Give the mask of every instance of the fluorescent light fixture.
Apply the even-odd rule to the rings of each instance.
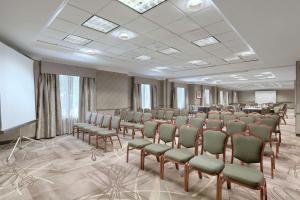
[[[230,77],[237,77],[239,75],[235,74],[231,74],[233,75],[230,75]]]
[[[162,70],[169,69],[169,67],[165,66],[157,66],[159,67],[154,67],[158,70]]]
[[[220,42],[215,38],[212,36],[202,39],[194,41],[193,43],[201,47],[202,47],[218,43]]]
[[[111,32],[111,35],[122,40],[129,40],[134,38],[138,36],[137,34],[129,30],[123,28],[119,28]]]
[[[69,35],[63,39],[64,41],[79,45],[82,45],[83,46],[91,42],[92,42],[92,40],[81,37],[74,35]]]
[[[149,10],[167,0],[117,0],[120,2],[131,8],[141,14],[142,14]]]
[[[169,48],[165,49],[158,51],[161,52],[161,53],[169,55],[174,54],[180,52],[180,51],[174,48]]]
[[[194,60],[187,62],[194,65],[198,65],[199,66],[208,64],[208,63],[202,60]]]
[[[150,60],[151,58],[151,57],[146,55],[142,55],[135,58],[138,60],[145,61],[147,60]]]
[[[260,74],[265,75],[274,74],[271,72],[263,72]]]
[[[263,77],[265,75],[259,74],[255,75],[253,76],[255,77]]]
[[[187,8],[188,9],[192,11],[197,11],[204,8],[208,7],[210,4],[210,0],[189,0],[186,6]]]
[[[105,19],[95,15],[94,15],[91,17],[81,25],[84,26],[101,32],[106,33],[107,33],[118,27],[119,25]]]
[[[79,50],[82,52],[88,54],[93,54],[91,55],[96,54],[101,54],[101,51],[100,51],[96,49],[83,48]]]
[[[245,52],[240,52],[236,54],[236,55],[244,57],[255,55],[255,52],[251,51],[243,51]]]
[[[247,81],[249,79],[244,78],[240,78],[237,80],[242,81]]]
[[[227,62],[232,62],[233,61],[240,60],[240,57],[236,56],[232,57],[226,58],[224,60]]]

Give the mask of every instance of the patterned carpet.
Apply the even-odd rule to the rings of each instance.
[[[131,136],[122,137],[123,148],[121,149],[116,140],[113,147],[108,145],[108,152],[104,154],[103,149],[96,149],[73,136],[67,135],[47,140],[42,140],[44,144],[30,144],[25,148],[18,151],[9,163],[5,162],[13,144],[0,146],[0,199],[11,200],[21,199],[26,200],[58,200],[115,199],[147,199],[151,200],[166,199],[186,199],[215,200],[215,191],[216,178],[204,175],[201,181],[195,171],[190,176],[190,192],[184,192],[183,188],[182,167],[178,172],[173,164],[166,163],[165,180],[159,180],[159,164],[153,156],[146,157],[145,171],[139,170],[139,151],[131,151],[129,163],[125,163],[126,145]],[[276,200],[300,200],[300,138],[294,135],[295,123],[292,110],[290,110],[286,125],[281,126],[283,137],[279,157],[276,161],[275,179],[270,178],[270,159],[265,158],[264,163],[265,176],[267,180],[268,194],[269,199]],[[247,189],[233,184],[231,191],[227,190],[224,183],[223,190],[223,200],[259,199],[259,192]],[[92,155],[96,155],[96,160],[91,159]],[[231,159],[227,153],[227,162]]]

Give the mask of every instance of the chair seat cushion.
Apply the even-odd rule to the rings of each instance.
[[[265,146],[264,150],[264,154],[265,156],[269,156],[274,155],[274,152],[271,147],[267,146]]]
[[[147,152],[152,153],[150,154],[160,155],[171,149],[172,149],[172,147],[165,144],[151,144],[147,146],[143,149]]]
[[[83,125],[79,125],[78,128],[87,130],[95,128],[99,128],[91,124],[85,124]]]
[[[135,123],[129,122],[121,122],[120,125],[123,126],[128,127],[132,127],[136,124]]]
[[[193,152],[189,151],[191,150],[185,149],[172,149],[168,151],[164,154],[166,158],[172,160],[177,161],[183,163],[187,162],[188,161],[194,156]]]
[[[100,136],[107,136],[107,137],[116,135],[117,134],[116,130],[110,130],[106,128],[100,128],[94,132],[96,133],[96,134]]]
[[[78,126],[76,127],[81,126],[88,125],[88,123],[74,123],[73,126]]]
[[[256,169],[245,166],[240,165],[236,164],[226,164],[224,169],[223,172],[224,176],[229,178],[233,180],[249,186],[256,187],[262,186],[264,179],[263,173]]]
[[[189,161],[189,162],[191,166],[192,167],[205,173],[212,174],[218,174],[224,169],[224,165],[225,166],[223,161],[206,155],[199,155],[201,156],[196,156]]]
[[[134,124],[134,128],[137,129],[143,129],[144,127],[144,125],[142,124]]]
[[[128,145],[131,147],[137,148],[139,149],[151,144],[153,143],[147,139],[137,138],[139,139],[134,139],[128,142]]]

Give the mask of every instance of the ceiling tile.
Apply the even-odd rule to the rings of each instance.
[[[120,55],[128,51],[129,51],[129,50],[117,48],[118,47],[111,47],[107,49],[106,48],[105,53],[110,54]]]
[[[105,36],[105,34],[98,31],[92,30],[92,29],[81,26],[73,32],[73,34],[79,36],[90,39],[94,40],[98,40],[103,37]]]
[[[177,36],[176,35],[164,29],[160,28],[160,29],[155,30],[146,34],[149,37],[155,40],[164,40],[170,38]]]
[[[49,29],[44,29],[46,30],[42,31],[41,35],[44,36],[54,39],[61,40],[67,36],[69,34],[67,33],[51,29],[47,28]]]
[[[128,42],[122,42],[122,43],[114,47],[119,48],[120,48],[120,49],[129,51],[135,49],[136,49],[139,47],[135,45]]]
[[[207,34],[207,31],[201,28],[199,28],[199,29],[185,33],[181,35],[181,37],[189,41],[193,41],[208,37],[210,36],[208,32]]]
[[[153,43],[149,45],[146,46],[146,48],[156,51],[168,48],[170,47],[166,45],[159,42],[154,42],[156,43]]]
[[[92,42],[85,46],[92,48],[102,51],[111,47],[112,46],[106,45],[105,44],[95,41]]]
[[[218,22],[223,20],[223,18],[214,6],[211,6],[209,7],[194,13],[190,14],[190,17],[197,23],[201,26],[203,27],[204,26]]]
[[[220,34],[214,35],[214,37],[216,37],[219,41],[224,42],[235,40],[240,40],[240,37],[235,32],[231,31],[229,32],[228,32]]]
[[[128,28],[139,33],[145,33],[151,31],[152,31],[159,28],[159,26],[147,19],[141,16],[142,17],[137,18],[137,19],[130,22],[124,25],[124,27]]]
[[[218,22],[210,25],[205,26],[205,28],[210,34],[215,35],[227,32],[232,31],[232,28],[224,21],[220,21],[222,22]]]
[[[91,14],[87,12],[77,8],[71,5],[67,4],[63,9],[58,16],[58,18],[60,18],[66,20],[75,24],[81,25],[82,23],[88,19],[91,15]]]
[[[146,46],[156,42],[156,41],[148,37],[144,36],[138,36],[140,37],[133,38],[133,39],[128,42],[130,42],[137,45],[142,46]]]
[[[92,14],[96,13],[96,12],[102,8],[110,2],[112,1],[110,0],[70,0],[69,3],[70,4],[82,9],[83,9],[91,13]]]
[[[125,5],[117,1],[113,1],[96,13],[99,15],[99,16],[109,20],[120,25],[123,25],[135,19],[139,16],[137,12],[134,11]]]
[[[50,25],[48,28],[54,29],[68,33],[72,33],[78,26],[78,25],[64,20],[62,19],[56,18]]]
[[[102,43],[110,46],[114,46],[119,44],[123,41],[119,39],[111,36],[112,35],[106,35],[97,40],[98,41]]]
[[[227,50],[227,49],[223,44],[219,43],[215,44],[202,47],[203,50],[210,52],[218,51]]]
[[[182,34],[186,32],[188,32],[194,30],[198,28],[200,28],[198,24],[194,23],[193,21],[186,17],[185,17],[181,19],[165,26],[165,28],[177,34]]]
[[[166,25],[170,23],[174,22],[179,19],[184,17],[184,14],[177,8],[170,3],[169,2],[165,2],[145,13],[144,16],[150,20],[151,20],[161,25]]]

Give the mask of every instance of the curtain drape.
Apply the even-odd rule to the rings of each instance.
[[[80,76],[79,91],[79,120],[83,122],[87,112],[96,110],[96,80],[95,78],[81,77]]]
[[[141,84],[137,83],[135,83],[134,78],[133,78],[132,97],[133,97],[132,100],[133,100],[132,105],[133,103],[132,107],[133,105],[132,109],[135,111],[137,111],[138,108],[141,108]]]
[[[153,109],[158,107],[157,98],[157,86],[155,85],[151,85],[151,108]]]
[[[170,104],[171,102],[170,107],[173,108],[177,108],[177,92],[176,88],[174,84],[174,82],[172,82],[171,85],[171,100]]]
[[[37,124],[36,139],[47,138],[51,138],[62,134],[61,115],[60,95],[59,88],[59,81],[57,75],[49,74],[40,74],[38,82],[38,96],[37,101],[38,99],[37,106],[38,110],[37,114],[38,120]]]
[[[189,109],[189,98],[188,87],[185,87],[185,108],[188,109]]]
[[[233,93],[233,103],[238,103],[238,101],[237,92],[235,90]]]

